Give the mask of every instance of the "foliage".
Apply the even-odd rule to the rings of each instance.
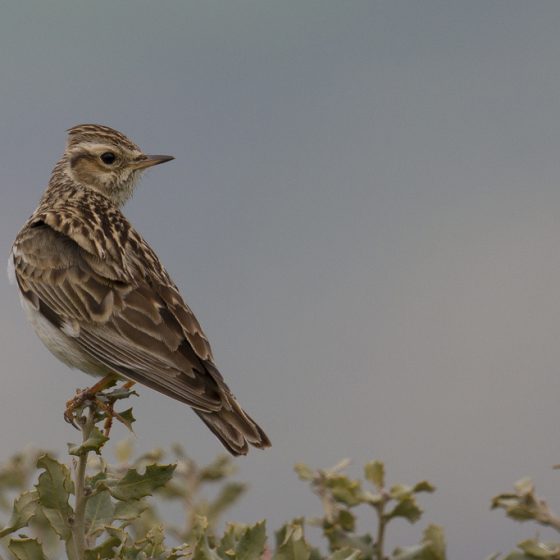
[[[534,485],[530,479],[525,478],[518,481],[514,486],[514,492],[501,494],[492,499],[492,509],[503,509],[508,517],[517,521],[533,521],[543,526],[553,528],[560,533],[560,518],[552,512],[546,501],[536,495]],[[510,553],[502,560],[530,560],[539,559],[560,560],[560,542],[543,542],[538,536],[518,543],[518,550]]]
[[[109,465],[102,454],[106,443],[111,420],[110,413],[115,402],[132,394],[121,389],[114,389],[78,406],[73,419],[82,432],[82,442],[68,445],[69,461],[61,462],[50,453],[28,449],[16,455],[0,469],[0,510],[10,513],[10,518],[0,525],[1,560],[53,560],[58,557],[73,560],[181,560],[446,560],[446,548],[443,529],[434,524],[425,526],[419,544],[396,548],[390,556],[385,549],[386,533],[396,518],[415,524],[424,514],[418,502],[421,493],[433,493],[435,489],[427,480],[411,485],[387,483],[384,463],[373,460],[364,466],[362,479],[354,479],[347,474],[348,459],[329,469],[314,469],[304,464],[295,465],[296,474],[320,499],[322,514],[314,519],[294,518],[268,538],[265,520],[251,525],[231,523],[218,535],[218,521],[246,490],[244,485],[232,480],[235,469],[231,457],[221,456],[208,465],[200,466],[177,446],[171,450],[171,462],[165,462],[169,454],[156,450],[133,459],[131,442],[127,440],[117,445],[117,464]],[[560,520],[535,493],[533,484],[527,478],[517,483],[513,492],[493,498],[492,507],[503,509],[508,517],[520,521],[533,521],[560,531]],[[519,543],[518,550],[507,555],[502,560],[560,559],[560,543],[546,543],[534,538]],[[179,525],[167,523],[155,504],[174,502],[180,505],[183,515]],[[305,532],[311,527],[318,527],[325,543],[318,548],[309,542]],[[358,514],[361,509],[371,521],[372,531],[358,531]],[[114,416],[130,428],[134,420],[130,409]],[[212,500],[207,497],[208,486],[215,486]],[[487,560],[498,560],[498,554]]]

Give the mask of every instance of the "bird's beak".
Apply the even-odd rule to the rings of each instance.
[[[134,163],[133,166],[136,169],[143,169],[167,162],[176,159],[172,156],[166,155],[145,155]]]

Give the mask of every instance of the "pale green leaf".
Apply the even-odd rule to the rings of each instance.
[[[67,541],[72,537],[69,520],[69,514],[58,509],[42,507],[42,511],[45,517],[56,534],[64,540]]]
[[[360,482],[356,480],[352,480],[343,475],[335,475],[328,478],[327,485],[330,489],[334,498],[339,502],[343,503],[348,506],[354,506],[363,502],[363,494],[362,494]]]
[[[0,531],[0,538],[5,536],[26,526],[30,520],[35,514],[37,510],[38,501],[39,497],[37,491],[29,491],[18,496],[14,502],[12,514],[9,525]]]
[[[412,492],[416,493],[425,492],[429,493],[433,493],[436,489],[432,484],[427,481],[421,481],[414,485],[413,489],[412,487]]]
[[[9,550],[17,560],[47,560],[40,544],[36,539],[26,538],[20,539],[11,539],[8,546]]]
[[[73,485],[68,467],[60,463],[48,455],[44,455],[38,459],[37,467],[45,470],[40,474],[36,488],[39,498],[39,503],[43,508],[43,512],[55,532],[64,540],[68,540],[71,536],[69,520],[73,516],[73,511],[68,502],[70,493],[73,492]]]
[[[309,560],[311,554],[311,550],[304,538],[303,528],[300,520],[295,520],[294,522],[287,524],[276,533],[277,544],[277,549],[272,560]]]
[[[312,468],[307,465],[303,463],[297,463],[294,467],[295,472],[301,480],[313,480],[315,474]]]
[[[417,521],[421,518],[422,511],[417,504],[414,498],[409,497],[403,499],[394,507],[392,511],[387,514],[387,519],[395,518],[399,517],[408,520],[411,524]]]
[[[560,554],[560,545],[556,544],[539,542],[533,539],[531,539],[518,543],[518,547],[524,552],[533,557],[538,558],[552,558],[557,559]]]
[[[154,490],[166,484],[171,478],[175,469],[175,465],[149,465],[146,469],[144,474],[140,474],[134,469],[129,469],[125,475],[114,485],[107,485],[107,488],[114,498],[125,501],[132,500],[137,500],[151,494]]]
[[[148,508],[148,504],[142,500],[136,500],[131,502],[120,501],[116,503],[114,510],[113,518],[116,520],[131,521],[137,518]]]
[[[68,444],[68,454],[76,456],[81,456],[93,451],[99,455],[103,446],[108,440],[109,438],[104,435],[97,427],[93,427],[90,436],[85,441],[80,444]]]
[[[379,461],[371,461],[366,464],[364,468],[364,474],[366,479],[373,484],[374,484],[377,489],[380,490],[384,487],[385,483],[385,468],[383,463]]]
[[[429,550],[432,554],[433,560],[446,560],[446,546],[444,532],[442,527],[434,524],[431,524],[424,530],[422,542],[428,545]]]
[[[253,526],[247,528],[242,535],[236,548],[236,560],[253,560],[261,557],[265,547],[266,539],[266,530],[265,521],[260,521]]]
[[[86,560],[106,560],[115,558],[115,549],[121,545],[121,539],[114,535],[110,535],[107,539],[94,548],[90,549],[86,551],[85,556]]]
[[[329,556],[327,560],[358,560],[362,554],[360,550],[358,550],[346,547],[338,550]]]
[[[105,525],[110,525],[113,517],[113,513],[114,509],[109,492],[103,491],[91,496],[87,501],[85,511],[86,533],[91,536],[95,535],[101,531],[102,531]]]

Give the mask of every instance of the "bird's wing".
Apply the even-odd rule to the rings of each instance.
[[[62,233],[41,220],[36,220],[23,229],[14,245],[13,256],[15,274],[23,296],[48,320],[83,351],[93,361],[122,376],[146,385],[202,411],[212,412],[228,406],[229,390],[213,364],[210,347],[199,324],[151,250],[140,237],[131,230],[133,243],[126,246],[126,258],[129,270],[107,254],[102,258],[78,239],[74,240],[67,230]]]

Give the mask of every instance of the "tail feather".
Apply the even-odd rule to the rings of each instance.
[[[249,448],[249,444],[257,448],[266,448],[271,446],[271,442],[265,433],[251,417],[242,409],[234,398],[230,396],[229,402],[230,408],[222,408],[221,410],[213,412],[206,412],[194,409],[197,414],[228,450],[232,455],[247,455]]]

